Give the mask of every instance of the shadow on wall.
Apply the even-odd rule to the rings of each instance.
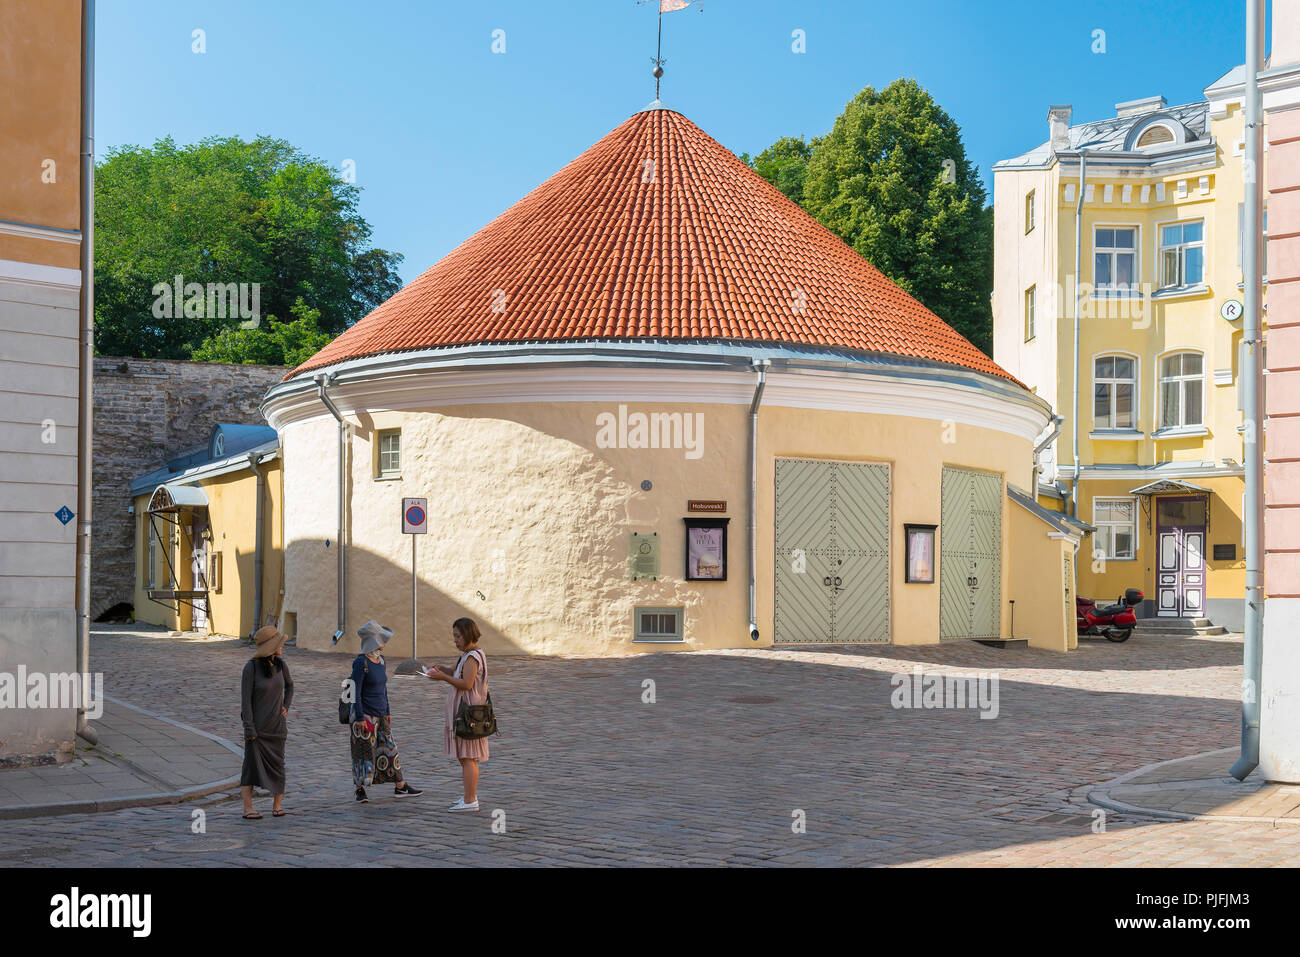
[[[296,638],[299,648],[355,654],[361,651],[356,629],[367,620],[376,620],[396,633],[385,650],[390,656],[411,656],[411,568],[354,545],[348,549],[348,605],[344,635],[334,647],[330,643],[337,626],[337,547],[335,542],[309,538],[291,543],[285,553],[286,568],[301,572],[295,593],[286,592],[281,622],[285,613],[296,614]],[[485,584],[467,603],[452,597],[422,578],[416,586],[418,617],[418,653],[420,657],[456,655],[451,636],[451,623],[462,616],[474,619],[483,635],[480,644],[488,654],[537,654],[535,647],[526,647],[506,636],[516,628],[543,625],[545,616],[531,623],[505,618],[493,607],[492,590]],[[551,619],[558,621],[562,609],[555,609]]]

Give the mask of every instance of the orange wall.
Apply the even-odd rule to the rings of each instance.
[[[81,75],[81,0],[3,0],[4,39],[0,46],[0,174],[0,220],[75,231],[79,225],[79,162]],[[76,268],[79,255],[77,245],[10,235],[0,229],[0,258]],[[43,182],[43,162],[54,160],[54,182]]]

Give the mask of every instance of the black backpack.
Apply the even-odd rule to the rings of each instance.
[[[338,706],[339,723],[346,725],[351,723],[351,715],[354,703],[346,700],[348,682],[352,679],[350,677],[343,682],[343,690],[340,694]],[[364,673],[368,675],[369,671],[369,663],[365,656],[361,655],[365,662]],[[358,701],[361,693],[361,687],[352,689]]]

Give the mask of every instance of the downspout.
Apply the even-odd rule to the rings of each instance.
[[[1243,683],[1240,757],[1229,771],[1232,776],[1243,781],[1259,764],[1264,598],[1262,574],[1264,554],[1263,529],[1263,349],[1261,305],[1262,190],[1263,130],[1258,76],[1263,56],[1264,32],[1264,10],[1262,0],[1247,0],[1245,83],[1245,131],[1243,237],[1244,330],[1243,391],[1245,491],[1244,542],[1246,577],[1243,655]]]
[[[258,454],[250,453],[248,457],[249,466],[256,476],[255,535],[255,584],[253,622],[253,633],[258,630],[262,621],[263,599],[264,537],[264,501],[266,482],[266,476],[259,468]]]
[[[1071,517],[1077,518],[1078,491],[1080,480],[1079,437],[1079,396],[1080,392],[1079,369],[1080,317],[1082,292],[1081,274],[1082,262],[1081,256],[1082,240],[1082,212],[1086,187],[1086,151],[1079,149],[1080,173],[1079,193],[1076,208],[1075,239],[1075,272],[1074,276],[1075,294],[1073,325],[1073,407],[1072,418],[1073,440],[1073,479],[1071,487],[1070,508]]]
[[[749,583],[749,636],[752,641],[759,641],[756,606],[757,530],[756,518],[757,496],[757,426],[758,412],[765,386],[766,372],[771,363],[769,359],[754,359],[751,366],[759,374],[749,411],[749,476],[748,525],[749,553],[748,557]]]
[[[1061,415],[1054,415],[1051,420],[1052,432],[1034,448],[1032,460],[1032,481],[1031,488],[1033,501],[1037,503],[1039,483],[1039,472],[1038,455],[1059,436],[1064,420]]]
[[[95,0],[83,0],[81,104],[80,207],[80,268],[81,272],[79,394],[78,405],[78,528],[76,543],[77,592],[76,597],[76,671],[82,678],[83,687],[75,724],[76,734],[91,744],[98,744],[97,734],[90,728],[86,715],[90,642],[92,478],[93,432],[94,291],[93,279],[94,257],[94,89]]]
[[[337,612],[337,625],[332,644],[336,644],[343,636],[345,629],[347,580],[346,573],[345,528],[345,501],[347,477],[347,437],[348,425],[325,390],[334,377],[321,373],[312,379],[317,386],[319,398],[338,423],[338,474],[337,537],[336,544],[338,551],[337,591],[338,595]]]

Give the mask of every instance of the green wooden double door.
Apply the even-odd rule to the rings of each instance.
[[[891,641],[890,562],[891,495],[890,465],[882,463],[858,463],[790,458],[776,460],[776,496],[775,643],[882,643]],[[939,539],[940,640],[996,639],[1001,636],[1001,561],[1003,488],[1001,475],[953,467],[942,468]],[[902,587],[934,588],[921,584]]]
[[[776,459],[776,549],[774,642],[779,643],[874,643],[890,641],[891,616],[889,582],[890,473],[888,464],[796,459]]]

